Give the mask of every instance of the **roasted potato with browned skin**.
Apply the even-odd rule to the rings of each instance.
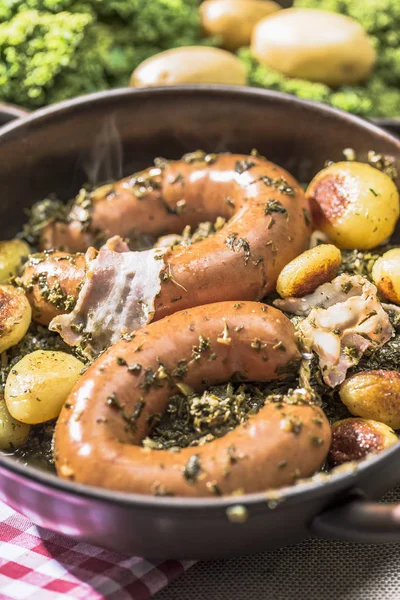
[[[277,281],[277,290],[281,297],[302,297],[312,292],[321,284],[331,281],[337,274],[341,261],[341,254],[339,249],[333,245],[329,244],[323,244],[314,247],[304,252],[285,266],[282,270]]]
[[[249,46],[252,32],[257,22],[280,9],[280,5],[272,0],[207,0],[200,5],[200,14],[203,28],[206,34],[212,36],[218,36],[221,41],[221,46],[231,51],[234,51],[243,46]]]
[[[310,202],[315,227],[327,234],[330,240],[342,249],[353,249],[366,250],[374,248],[390,237],[393,232],[399,216],[399,194],[395,184],[388,175],[367,164],[355,162],[340,162],[333,164],[319,172],[313,179],[307,189],[306,195]]]
[[[357,461],[362,459],[371,453],[377,453],[398,442],[398,438],[392,429],[383,423],[372,420],[359,418],[348,418],[336,422],[332,426],[332,439],[330,449],[328,456],[328,462],[333,466],[337,466],[349,461]]]
[[[29,256],[30,252],[30,248],[24,241],[17,239],[11,239],[13,240],[1,241],[0,244],[0,284],[8,283],[9,278],[17,274],[17,271],[23,259]]]
[[[0,285],[0,353],[19,343],[26,333],[30,324],[32,312],[30,304],[24,293],[20,288],[16,288],[10,285]]]
[[[381,296],[390,302],[400,305],[400,248],[394,248],[383,254],[375,263],[372,270],[372,278]]]
[[[348,378],[341,386],[339,392],[342,401],[353,415],[382,422],[395,430],[400,428],[400,372],[396,371],[374,370],[369,371],[362,371]]]

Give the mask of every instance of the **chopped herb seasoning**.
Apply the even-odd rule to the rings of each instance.
[[[231,344],[232,340],[229,335],[229,327],[225,318],[223,318],[224,325],[222,333],[217,337],[217,342],[220,343],[228,345]]]
[[[117,364],[120,366],[127,366],[127,363],[125,359],[121,357],[117,357],[116,360]]]
[[[252,349],[257,350],[255,351],[259,352],[266,347],[266,344],[262,342],[259,338],[255,338],[251,343],[250,345]]]
[[[210,349],[210,339],[200,335],[199,338],[199,342],[197,346],[193,346],[192,351],[192,359],[198,361],[196,360],[200,360],[201,356],[202,353]]]
[[[237,161],[236,161],[234,169],[238,174],[241,174],[252,168],[256,163],[250,160],[244,159],[243,160]]]
[[[275,350],[278,350],[284,352],[286,352],[286,348],[282,342],[280,341],[272,347],[274,351]]]
[[[318,447],[324,444],[324,440],[317,436],[312,436],[311,435],[310,440],[312,444],[313,445]]]
[[[284,177],[277,179],[272,178],[267,176],[263,176],[259,178],[265,185],[269,187],[273,187],[278,190],[282,194],[290,196],[294,196],[295,194],[294,188],[288,185],[288,183]]]
[[[201,471],[201,464],[200,459],[198,454],[193,454],[189,459],[185,467],[183,475],[189,484],[195,484]]]
[[[116,392],[113,392],[111,395],[106,398],[106,404],[111,407],[117,410],[121,410],[123,408],[122,407],[118,399]]]
[[[187,361],[183,359],[182,359],[177,362],[176,368],[172,371],[172,377],[175,379],[183,379],[187,374],[188,369],[187,365]]]
[[[373,188],[369,188],[370,192],[376,197],[379,195]]]
[[[226,245],[234,252],[239,252],[244,251],[244,259],[246,266],[247,264],[251,253],[249,241],[244,238],[237,238],[237,233],[231,233],[226,239]]]
[[[272,213],[276,213],[287,214],[288,212],[286,208],[284,207],[280,201],[273,199],[267,202],[265,206],[264,211],[265,216],[269,215]]]
[[[139,375],[142,369],[142,365],[138,363],[133,364],[128,366],[128,371]]]

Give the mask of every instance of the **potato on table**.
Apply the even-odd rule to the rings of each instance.
[[[253,30],[251,49],[256,58],[263,64],[288,76],[322,83],[334,87],[358,83],[367,78],[375,62],[375,53],[372,43],[359,23],[345,16],[326,11],[309,9],[293,9],[280,11],[260,21]]]
[[[171,49],[152,56],[140,64],[132,73],[130,85],[134,87],[145,87],[173,85],[195,83],[213,83],[239,85],[246,85],[246,75],[244,66],[238,58],[229,52],[218,48],[197,46],[190,46]]]
[[[279,10],[281,6],[272,0],[207,0],[200,5],[200,12],[203,28],[208,36],[218,36],[221,41],[221,45],[228,50],[234,51],[243,46],[249,46],[252,31],[257,22],[269,15]]]

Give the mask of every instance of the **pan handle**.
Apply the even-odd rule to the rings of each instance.
[[[21,118],[29,114],[29,111],[16,105],[4,103],[0,103],[0,127],[18,118]]]
[[[400,542],[400,504],[387,504],[370,502],[360,493],[356,493],[340,504],[325,510],[314,518],[310,527],[312,533],[321,537],[361,543],[368,543],[372,544],[394,542]]]

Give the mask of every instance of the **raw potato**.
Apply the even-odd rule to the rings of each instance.
[[[0,285],[0,353],[19,343],[26,333],[31,322],[32,311],[28,300],[23,291],[10,285]]]
[[[14,239],[0,242],[0,284],[7,283],[10,277],[17,274],[17,270],[21,263],[21,260],[30,254],[30,248],[24,241],[17,239]]]
[[[277,3],[272,0],[207,0],[200,5],[200,12],[203,28],[206,34],[210,36],[218,36],[222,40],[221,45],[228,50],[234,51],[243,46],[250,45],[251,35],[254,27],[260,20],[282,8]]]
[[[8,410],[3,396],[0,394],[0,450],[6,451],[7,450],[12,450],[22,445],[28,437],[31,428],[29,425],[22,423],[14,419],[10,414]]]
[[[387,300],[396,304],[400,305],[400,248],[395,248],[383,254],[375,263],[372,270],[372,278],[380,294]]]
[[[281,297],[301,297],[313,292],[321,284],[331,281],[337,274],[341,261],[341,254],[339,249],[333,245],[329,244],[323,244],[314,247],[304,252],[285,266],[279,275],[277,282],[277,290]]]
[[[130,85],[136,87],[145,87],[173,85],[195,83],[211,83],[245,85],[246,81],[245,67],[237,57],[226,51],[218,48],[195,46],[171,49],[155,55],[142,62],[135,70],[131,77]]]
[[[78,379],[84,366],[82,362],[73,356],[60,351],[46,351],[38,350],[23,357],[13,368],[8,375],[5,388],[5,398],[9,412],[16,419],[24,423],[33,424],[41,423],[58,417],[62,407],[74,385]]]
[[[351,414],[367,419],[372,419],[383,423],[394,429],[400,429],[400,372],[396,371],[372,370],[357,373],[346,380],[341,386],[339,392],[341,400],[347,407]]]
[[[328,459],[329,463],[333,466],[339,465],[349,461],[357,461],[364,458],[371,453],[378,453],[398,442],[398,439],[392,428],[388,427],[384,423],[368,419],[356,418],[348,418],[335,422],[332,426],[332,439]]]
[[[315,228],[319,229],[325,233],[335,245],[342,249],[353,249],[366,250],[374,248],[390,237],[393,232],[399,216],[399,194],[395,184],[388,175],[367,164],[355,162],[340,162],[333,164],[319,172],[311,182],[305,194],[310,202]]]
[[[324,83],[334,88],[345,85],[354,84],[366,79],[371,71],[376,58],[375,51],[370,40],[361,25],[346,16],[321,10],[307,9],[287,9],[279,12],[259,22],[253,30],[251,48],[253,53],[261,63],[288,76]]]

